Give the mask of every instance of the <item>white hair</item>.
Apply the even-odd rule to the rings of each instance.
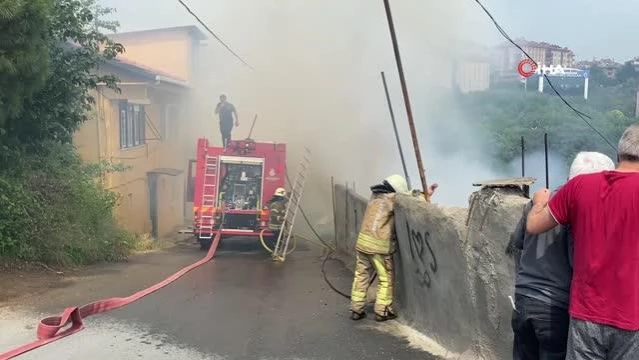
[[[625,130],[620,139],[618,145],[618,156],[620,160],[633,161],[637,161],[639,158],[639,124],[636,123],[631,125]]]
[[[579,175],[599,172],[607,170],[614,170],[615,165],[612,159],[606,155],[598,152],[579,152],[572,163],[569,172],[569,180]]]

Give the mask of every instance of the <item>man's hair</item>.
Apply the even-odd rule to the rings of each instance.
[[[618,146],[618,157],[619,161],[639,162],[639,123],[634,123],[627,128],[624,132],[619,141]]]
[[[576,156],[571,165],[569,173],[569,180],[579,175],[599,172],[607,170],[614,170],[615,165],[612,159],[606,155],[598,152],[579,152]]]

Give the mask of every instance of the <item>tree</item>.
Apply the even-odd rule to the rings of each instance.
[[[477,139],[482,139],[484,151],[504,167],[518,157],[521,135],[528,139],[527,152],[543,151],[543,133],[549,133],[549,147],[555,153],[563,157],[567,165],[578,151],[598,151],[603,152],[614,158],[615,154],[614,149],[608,144],[559,98],[548,94],[528,93],[492,89],[485,92],[471,93],[462,98],[459,103],[467,118],[474,119],[466,125],[475,128],[470,130]],[[625,128],[636,120],[633,113],[636,84],[631,79],[624,83],[608,89],[587,101],[579,97],[566,97],[568,101],[580,111],[589,115],[592,119],[585,118],[588,122],[604,135],[607,140],[614,146]]]
[[[96,71],[99,65],[123,52],[123,46],[110,40],[101,30],[105,27],[109,30],[114,30],[117,23],[96,20],[95,14],[109,14],[111,10],[97,7],[96,0],[54,0],[50,18],[48,56],[51,60],[51,70],[47,75],[45,85],[31,97],[24,100],[24,110],[18,116],[10,117],[6,125],[7,134],[10,139],[23,144],[33,144],[47,140],[56,140],[68,143],[72,142],[72,135],[87,118],[87,114],[94,102],[91,92],[100,83],[105,83],[113,89],[117,89],[115,76],[109,75],[99,75]]]
[[[116,23],[96,19],[96,15],[108,15],[111,10],[98,7],[96,0],[14,0],[12,6],[0,8],[0,17],[14,20],[16,28],[0,35],[0,85],[0,101],[11,100],[15,106],[4,114],[3,131],[0,135],[0,258],[5,256],[26,260],[67,264],[119,259],[127,254],[133,244],[132,238],[118,227],[113,216],[117,195],[103,188],[95,180],[96,166],[84,164],[72,144],[72,133],[85,121],[94,102],[92,93],[100,82],[116,90],[116,77],[109,75],[102,75],[97,71],[100,65],[123,51],[122,46],[109,40],[100,30],[115,30]],[[49,66],[35,66],[36,60],[24,57],[40,52],[39,59]],[[28,7],[26,2],[48,4],[48,8]],[[32,37],[44,39],[44,45],[29,42]],[[111,164],[97,164],[100,171],[109,170]],[[29,35],[37,26],[39,35]],[[18,79],[24,78],[28,81],[24,86]],[[22,67],[21,61],[31,65]]]
[[[623,83],[631,79],[635,79],[637,78],[639,74],[636,70],[634,65],[633,65],[632,61],[629,61],[624,63],[621,68],[618,69],[615,75],[615,77],[618,82],[619,83]]]
[[[49,13],[52,7],[53,0],[0,0],[0,135],[4,132],[7,119],[17,117],[21,114],[24,102],[29,100],[38,91],[42,88],[49,73],[49,65],[50,57],[48,51],[50,36],[48,29],[50,24]]]

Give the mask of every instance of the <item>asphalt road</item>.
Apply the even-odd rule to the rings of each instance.
[[[320,270],[321,260],[317,251],[303,246],[283,264],[276,264],[259,248],[242,243],[235,243],[219,251],[215,260],[192,272],[168,287],[127,307],[86,320],[86,330],[23,356],[18,359],[290,359],[385,359],[435,359],[430,355],[415,348],[400,336],[389,335],[389,324],[379,325],[370,318],[355,323],[348,318],[347,300],[332,292],[324,282]],[[67,287],[53,290],[0,309],[0,352],[13,346],[33,338],[35,323],[42,314],[57,313],[66,306],[82,304],[98,298],[126,295],[157,280],[203,255],[193,247],[174,249],[168,252],[137,257],[130,264],[97,268],[94,274]],[[352,274],[336,262],[331,262],[328,270],[331,279],[337,287],[348,290]]]

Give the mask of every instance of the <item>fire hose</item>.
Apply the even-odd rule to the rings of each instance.
[[[271,254],[273,254],[274,250],[269,247],[266,243],[264,239],[263,234],[266,230],[267,229],[264,229],[260,232],[259,237],[260,241],[265,250],[269,252]],[[292,253],[296,249],[297,241],[297,236],[293,235],[293,247],[284,255],[288,255]]]
[[[8,360],[76,333],[84,329],[83,319],[120,308],[139,300],[167,286],[193,270],[212,260],[215,254],[221,238],[221,232],[217,232],[206,255],[200,260],[183,268],[162,281],[127,297],[103,299],[78,307],[69,307],[59,316],[49,317],[41,320],[37,328],[37,339],[8,351],[0,354],[0,360]],[[302,210],[305,220],[320,242],[329,249],[330,253],[326,256],[322,264],[321,269],[325,281],[332,290],[350,300],[350,296],[334,287],[328,279],[324,266],[334,251],[318,234]],[[272,250],[265,243],[262,230],[260,234],[260,240],[265,249],[272,254]],[[295,250],[297,242],[294,236],[294,245],[287,255]],[[375,280],[376,274],[371,278],[371,284]]]
[[[37,339],[7,352],[0,354],[0,360],[5,360],[10,359],[78,332],[84,329],[83,319],[93,315],[96,315],[120,308],[143,298],[170,284],[183,276],[189,272],[205,264],[213,258],[220,241],[221,235],[219,231],[214,238],[212,244],[204,258],[192,264],[187,266],[160,282],[127,297],[105,299],[93,302],[80,307],[69,307],[59,316],[49,317],[40,321],[37,330]]]

